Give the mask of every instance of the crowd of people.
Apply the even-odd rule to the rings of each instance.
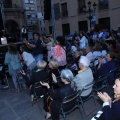
[[[99,33],[95,32],[90,35],[84,32],[80,32],[79,34],[75,34],[71,39],[61,36],[58,36],[55,41],[51,36],[45,37],[40,36],[38,32],[34,34],[34,42],[32,43],[25,39],[23,42],[24,44],[20,46],[19,51],[13,42],[8,45],[8,50],[5,55],[4,65],[8,65],[8,69],[9,73],[12,77],[16,93],[21,91],[18,84],[17,75],[20,72],[26,82],[23,85],[24,88],[30,88],[30,92],[31,100],[34,101],[35,99],[35,84],[38,83],[41,85],[41,89],[38,91],[39,96],[44,96],[44,109],[47,113],[45,119],[51,118],[54,120],[59,120],[60,107],[64,98],[65,97],[74,93],[77,91],[81,91],[85,86],[90,84],[96,79],[105,74],[107,74],[112,70],[116,69],[117,66],[120,65],[119,54],[120,39],[119,39],[114,36],[110,32],[102,30]],[[110,85],[113,85],[115,81],[115,85],[113,86],[115,95],[115,99],[112,107],[110,107],[111,99],[107,93],[102,93],[98,92],[98,96],[102,99],[105,105],[103,105],[103,112],[99,119],[104,120],[114,120],[112,119],[119,120],[120,118],[119,114],[120,100],[120,77],[116,78],[115,74],[113,73],[107,76],[109,86]],[[82,92],[81,97],[83,99],[87,98],[91,93],[93,86],[89,88]],[[43,54],[45,47],[46,49],[47,59],[45,59]],[[30,72],[30,77],[28,77],[26,72],[28,69]],[[3,83],[3,76],[2,78],[2,85]],[[92,39],[92,44],[90,43]]]

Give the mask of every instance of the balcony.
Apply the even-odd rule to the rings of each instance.
[[[23,12],[24,14],[25,10],[25,9],[21,7],[14,7],[10,8],[4,8],[4,12]]]
[[[104,4],[105,3],[100,3],[99,6],[99,10],[102,10],[109,9],[109,4],[108,3]]]
[[[84,14],[85,12],[83,7],[79,8],[77,10],[78,15],[79,14]]]
[[[68,16],[68,11],[61,13],[61,18],[67,18]]]

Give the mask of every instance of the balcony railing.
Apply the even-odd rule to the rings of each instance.
[[[78,8],[77,11],[78,14],[82,14],[86,12],[83,10],[83,7],[80,8]]]
[[[109,9],[109,5],[107,4],[99,4],[99,10]]]
[[[17,12],[15,11],[20,12],[24,12],[25,10],[25,9],[21,7],[16,7],[18,8],[14,7],[11,7],[13,8],[4,8],[4,12]]]
[[[61,18],[65,18],[68,17],[68,11],[61,13]]]

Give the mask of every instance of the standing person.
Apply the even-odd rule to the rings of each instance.
[[[18,91],[19,93],[19,87],[18,87],[16,75],[20,72],[21,66],[20,60],[20,56],[15,45],[12,43],[10,43],[8,47],[8,51],[5,56],[5,61],[3,62],[7,65],[8,65],[9,74],[12,75],[12,79],[17,93]]]
[[[54,42],[54,40],[50,37],[48,37],[48,43],[46,45],[43,40],[42,42],[43,46],[46,46],[47,47],[48,55],[48,62],[50,60],[51,56],[51,47],[53,46]]]
[[[86,48],[88,45],[88,40],[84,34],[84,33],[81,32],[80,35],[81,38],[79,42],[80,42],[80,49]]]
[[[28,39],[27,38],[26,34],[27,36],[27,31],[25,27],[26,26],[23,26],[21,31],[23,40],[24,38]]]
[[[34,33],[34,40],[35,40],[33,44],[29,43],[26,39],[23,41],[27,46],[28,48],[32,49],[32,53],[37,63],[40,59],[41,61],[43,58],[42,49],[43,51],[42,40],[41,42],[39,33]]]
[[[67,65],[66,56],[66,50],[64,46],[65,46],[65,38],[61,36],[60,36],[56,38],[57,42],[56,46],[55,47],[51,47],[51,54],[52,58],[57,60],[59,63],[59,68],[61,71],[64,67],[65,69],[66,63]]]
[[[26,66],[27,64],[27,69],[31,71],[36,67],[36,62],[33,56],[30,52],[30,51],[26,46],[22,46],[21,48],[22,50],[22,54],[23,60],[25,64]]]

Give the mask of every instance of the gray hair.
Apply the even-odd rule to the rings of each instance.
[[[37,63],[37,67],[40,69],[44,69],[46,67],[47,63],[47,62],[43,60],[39,60]]]
[[[81,56],[79,60],[79,64],[80,63],[85,67],[89,67],[90,63],[89,57],[88,59],[86,56]]]
[[[67,80],[69,83],[70,81],[71,87],[72,88],[75,90],[76,90],[76,85],[74,81],[73,80],[74,77],[72,72],[70,71],[72,70],[67,69],[63,69],[61,72],[61,76],[62,78]]]

